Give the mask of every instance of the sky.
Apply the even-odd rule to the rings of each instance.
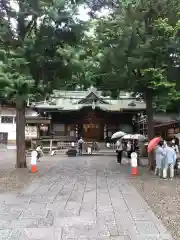
[[[90,12],[90,10],[87,5],[84,4],[84,5],[79,6],[78,10],[78,14],[77,18],[82,21],[86,21],[90,20],[90,17],[88,13]],[[102,8],[101,11],[97,12],[96,14],[97,18],[100,18],[109,14],[107,13],[110,13],[110,10],[106,8]],[[18,11],[18,5],[16,0],[10,0],[10,3],[13,9],[16,9],[14,10]],[[17,22],[13,19],[11,19],[11,23],[13,28],[16,29],[17,25]],[[93,29],[89,29],[89,32],[92,36],[93,32]],[[31,15],[29,18],[31,19]]]
[[[79,9],[79,16],[78,18],[83,21],[88,21],[90,18],[88,14],[88,13],[90,9],[85,5],[84,6],[80,6]],[[110,11],[110,10],[106,8],[102,8],[102,10],[98,12],[97,12],[96,16],[100,18],[101,17],[108,15],[108,14]]]
[[[81,5],[79,8],[79,14],[78,18],[83,21],[88,21],[90,18],[89,14],[88,16],[89,9],[87,5]],[[97,13],[97,17],[101,17],[106,16],[109,12],[110,11],[106,8],[103,8],[102,10]],[[10,0],[10,1],[12,8],[13,8],[18,11],[18,5],[16,1],[17,0]]]

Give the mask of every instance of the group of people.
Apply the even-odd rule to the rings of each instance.
[[[160,141],[158,145],[155,150],[155,158],[156,162],[155,175],[158,175],[164,179],[167,179],[168,175],[168,169],[169,171],[169,176],[171,180],[174,176],[174,170],[177,160],[177,159],[179,156],[179,148],[174,139],[173,140],[167,143],[166,141]]]
[[[121,165],[123,152],[125,152],[128,158],[131,158],[131,154],[132,152],[136,152],[138,157],[138,163],[139,165],[140,152],[139,143],[138,145],[138,140],[129,141],[125,141],[121,139],[117,141],[116,144],[117,161],[117,163],[120,163]]]
[[[90,155],[94,152],[92,151],[98,151],[99,149],[98,143],[94,141],[92,142],[85,142],[82,137],[80,137],[77,143],[78,153],[81,157],[82,155],[83,149],[83,147],[86,153],[87,151],[87,154],[91,154]],[[84,144],[84,148],[83,146]]]

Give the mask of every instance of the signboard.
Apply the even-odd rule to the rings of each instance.
[[[26,126],[25,129],[25,138],[28,139],[37,138],[37,126]]]
[[[169,137],[172,136],[174,136],[175,132],[174,128],[170,128],[169,130],[168,128],[167,134]]]
[[[180,132],[180,128],[176,128],[175,131],[176,134]]]

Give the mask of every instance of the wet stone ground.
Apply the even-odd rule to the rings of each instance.
[[[0,240],[63,240],[67,239],[76,240],[166,240],[172,240],[170,233],[166,230],[161,221],[157,218],[148,205],[131,184],[123,167],[117,164],[114,157],[104,156],[91,156],[70,158],[59,156],[53,156],[47,165],[47,171],[39,177],[35,179],[24,187],[16,192],[5,192],[0,194]],[[42,163],[39,163],[39,169]]]

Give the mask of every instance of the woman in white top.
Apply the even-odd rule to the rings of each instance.
[[[37,153],[37,159],[38,159],[43,156],[44,156],[44,154],[40,145],[38,145],[36,149]]]
[[[155,158],[156,162],[155,175],[157,175],[161,176],[161,171],[163,167],[163,163],[166,156],[165,148],[163,148],[164,142],[160,141],[162,142],[159,142],[159,143],[155,150]]]

